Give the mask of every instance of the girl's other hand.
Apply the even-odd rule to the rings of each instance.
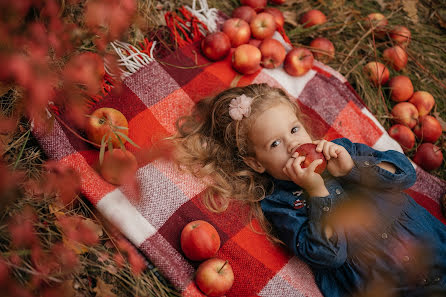
[[[354,163],[350,155],[346,149],[342,146],[336,144],[325,140],[317,140],[312,142],[317,145],[316,151],[322,152],[327,160],[327,169],[332,176],[339,177],[347,175],[350,172],[354,165]]]
[[[320,174],[314,172],[316,167],[322,163],[322,160],[320,159],[314,161],[306,168],[301,167],[302,162],[305,160],[305,156],[300,156],[296,151],[292,156],[287,162],[284,168],[283,167],[283,172],[295,183],[300,186],[307,191],[310,196],[316,196],[323,197],[329,195],[329,193],[325,186],[323,179]]]

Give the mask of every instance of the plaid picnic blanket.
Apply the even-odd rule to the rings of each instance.
[[[56,120],[54,128],[50,133],[43,133],[37,126],[34,132],[47,155],[51,158],[73,167],[80,173],[83,193],[99,211],[121,231],[185,296],[203,296],[193,283],[194,272],[199,263],[185,259],[180,247],[180,234],[183,227],[192,220],[206,220],[215,226],[221,237],[221,247],[216,256],[230,261],[235,275],[235,283],[226,296],[321,296],[309,267],[282,247],[274,246],[263,236],[253,232],[246,219],[247,208],[234,203],[226,212],[216,214],[208,211],[203,205],[200,198],[205,185],[199,180],[187,174],[178,172],[170,161],[161,159],[150,162],[139,161],[137,176],[142,196],[140,200],[129,199],[131,192],[126,186],[116,187],[104,181],[92,166],[98,159],[98,150],[78,139]],[[302,77],[290,77],[282,68],[261,70],[251,75],[240,76],[231,67],[230,55],[223,61],[211,63],[202,56],[197,43],[192,43],[181,48],[159,61],[152,61],[125,79],[122,88],[113,91],[90,108],[112,107],[121,111],[129,121],[129,137],[142,148],[152,147],[154,141],[175,132],[174,122],[179,116],[189,113],[197,101],[205,97],[214,95],[231,86],[242,86],[254,83],[265,83],[282,88],[297,101],[302,109],[312,120],[311,124],[319,136],[329,140],[339,137],[346,137],[355,142],[361,142],[380,150],[394,149],[402,152],[400,147],[386,132],[342,75],[316,60],[312,69]],[[407,192],[420,204],[445,224],[439,205],[440,198],[446,191],[446,182],[435,177],[417,167],[417,181]],[[136,153],[137,148],[127,143],[127,149]],[[209,64],[203,68],[195,66]]]

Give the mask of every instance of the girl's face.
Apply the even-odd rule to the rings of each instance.
[[[260,173],[266,172],[278,179],[285,180],[290,180],[283,171],[284,166],[299,145],[312,142],[311,138],[300,121],[298,119],[294,111],[290,105],[285,103],[279,103],[259,114],[255,120],[249,134],[249,138],[253,146],[253,150],[255,154],[255,158],[246,158],[245,162],[253,169]]]

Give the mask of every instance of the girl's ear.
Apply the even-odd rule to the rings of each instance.
[[[255,171],[259,173],[264,173],[265,171],[265,169],[262,164],[255,159],[256,158],[250,157],[244,157],[243,159],[244,163]]]

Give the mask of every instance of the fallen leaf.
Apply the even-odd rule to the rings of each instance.
[[[446,130],[446,121],[445,121],[440,117],[440,113],[438,112],[433,112],[434,117],[438,120],[442,128],[442,131],[445,132]]]
[[[380,10],[382,11],[386,9],[386,5],[384,1],[385,0],[376,0],[376,1],[380,6]]]
[[[95,288],[92,290],[96,293],[96,297],[116,297],[116,296],[112,291],[113,286],[104,282],[102,279],[97,279],[97,284]]]
[[[297,19],[297,13],[293,11],[283,11],[284,21],[287,23],[292,25],[296,27],[298,26]]]
[[[403,0],[402,2],[404,11],[408,14],[409,17],[415,25],[416,24],[418,23],[418,10],[417,8],[418,0]]]

